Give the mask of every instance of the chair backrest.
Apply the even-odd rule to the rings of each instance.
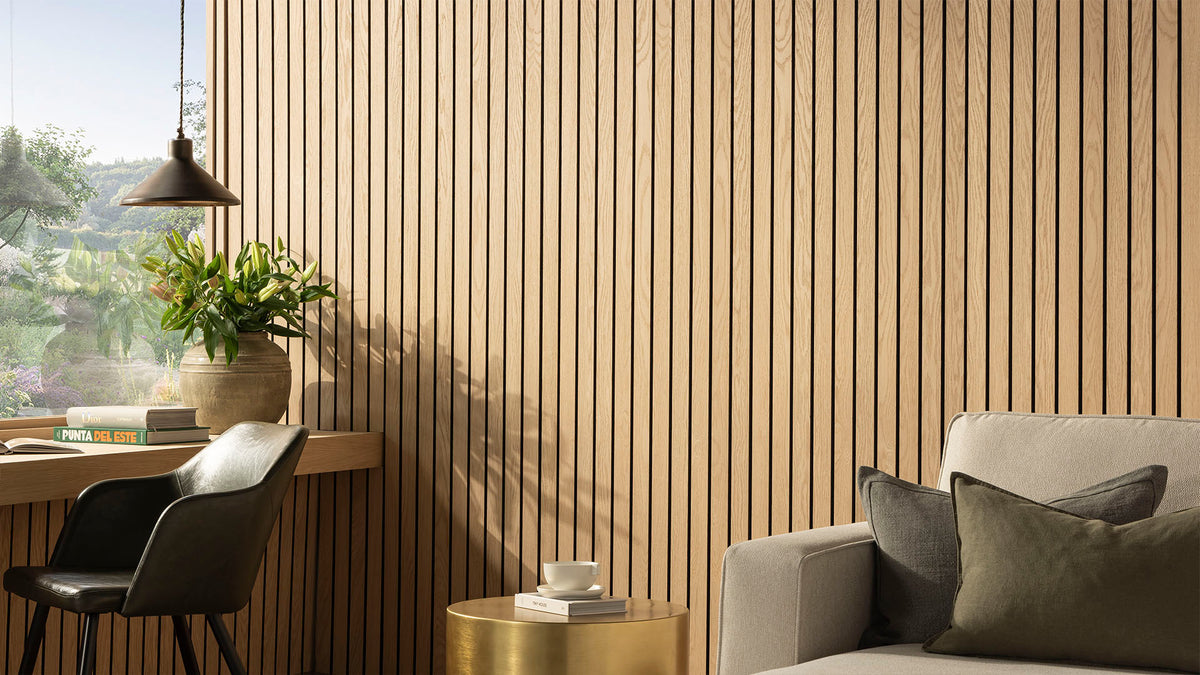
[[[121,613],[129,616],[224,613],[236,612],[248,602],[264,551],[309,432],[304,427],[248,422],[235,425],[173,473],[182,496],[166,507],[155,526],[132,581]]]
[[[939,487],[948,490],[950,473],[958,470],[1033,499],[1050,499],[1150,464],[1162,464],[1169,470],[1167,485],[1158,513],[1167,513],[1200,505],[1200,420],[1163,417],[1076,415],[1056,415],[1002,412],[960,413],[949,423],[942,458]]]
[[[182,495],[235,491],[250,487],[271,479],[285,483],[289,482],[293,471],[285,471],[290,460],[293,468],[307,437],[307,430],[300,426],[289,426],[257,422],[244,422],[230,428],[175,471]]]

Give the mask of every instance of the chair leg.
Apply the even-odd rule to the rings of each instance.
[[[47,605],[38,604],[35,608],[26,636],[23,655],[18,671],[19,675],[32,675],[39,653],[44,634],[45,626],[49,609]]]
[[[180,615],[173,615],[172,618],[176,640],[187,675],[200,675],[200,671],[197,659],[192,642],[189,627],[184,617]]]
[[[84,615],[84,625],[78,660],[78,675],[94,675],[96,656],[96,648],[99,614],[91,613]]]
[[[233,675],[247,675],[247,671],[241,662],[234,643],[220,615],[216,614],[207,614],[206,619],[218,643],[221,652],[230,670]]]

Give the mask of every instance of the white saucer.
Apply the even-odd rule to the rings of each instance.
[[[539,585],[537,588],[539,594],[544,597],[555,599],[569,600],[590,599],[600,598],[606,590],[604,586],[600,585],[594,585],[585,590],[557,590],[548,585]]]

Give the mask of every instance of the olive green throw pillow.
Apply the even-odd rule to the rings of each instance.
[[[1090,662],[1100,664],[1200,671],[1200,507],[1120,525],[1082,518],[1020,497],[959,472],[950,476],[959,545],[959,583],[949,628],[924,644],[928,652]]]

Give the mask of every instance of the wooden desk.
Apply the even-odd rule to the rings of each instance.
[[[140,446],[105,444],[78,444],[84,454],[17,454],[0,456],[0,505],[39,502],[76,497],[85,487],[100,480],[165,473],[178,467],[204,447],[205,443]],[[350,432],[312,431],[296,470],[297,475],[327,473],[381,467],[383,463],[383,437],[381,432]],[[0,438],[33,437],[49,438],[50,428],[0,429]]]

